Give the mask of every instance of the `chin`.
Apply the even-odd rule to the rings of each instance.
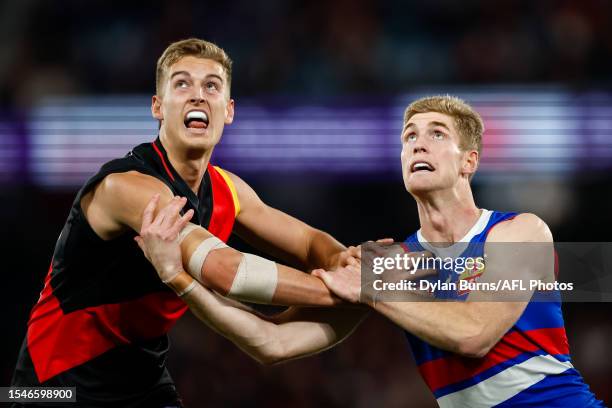
[[[436,186],[432,183],[424,180],[405,182],[406,189],[410,194],[415,195],[421,195],[436,190]]]
[[[206,132],[198,133],[200,132],[194,132],[186,129],[184,133],[184,137],[182,139],[183,142],[187,147],[197,149],[207,149],[215,146],[218,142],[220,138],[216,138],[205,128]]]

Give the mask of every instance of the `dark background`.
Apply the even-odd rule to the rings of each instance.
[[[609,92],[612,49],[612,3],[604,1],[435,1],[421,2],[332,1],[328,2],[131,2],[113,6],[103,1],[4,1],[0,6],[0,98],[2,117],[19,124],[16,131],[26,138],[29,110],[44,97],[62,95],[91,96],[153,94],[155,61],[170,41],[195,36],[214,41],[227,50],[235,62],[232,93],[239,107],[241,97],[256,98],[282,95],[297,101],[306,97],[311,104],[337,97],[381,100],[423,85],[446,86],[544,85],[561,86],[574,92]],[[317,406],[431,406],[434,402],[416,371],[402,332],[380,317],[370,317],[347,342],[319,356],[274,367],[262,367],[188,315],[173,330],[170,369],[188,406]],[[330,177],[306,171],[290,175],[241,173],[266,202],[328,232],[347,244],[388,236],[401,240],[419,227],[416,207],[397,174],[381,177]],[[36,300],[56,241],[78,186],[48,189],[33,182],[24,171],[2,178],[0,194],[0,222],[2,226],[2,320],[6,322],[0,364],[0,385],[8,385],[31,307]],[[608,164],[599,170],[575,171],[550,181],[521,173],[513,183],[474,179],[474,188],[479,206],[503,210],[533,211],[548,222],[557,241],[609,241],[611,196]],[[612,401],[611,307],[608,303],[564,304],[567,331],[575,364],[600,399]],[[520,207],[499,197],[515,192],[521,196]],[[563,195],[545,195],[548,190],[562,186]],[[569,196],[571,200],[565,211],[557,212]],[[511,190],[525,184],[527,189]]]

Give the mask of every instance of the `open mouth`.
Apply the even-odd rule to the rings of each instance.
[[[209,123],[209,119],[207,113],[203,111],[195,110],[187,113],[185,117],[184,123],[187,128],[198,129],[206,129]]]
[[[430,163],[423,161],[416,161],[411,165],[410,169],[412,173],[421,172],[431,172],[435,171],[435,169]]]

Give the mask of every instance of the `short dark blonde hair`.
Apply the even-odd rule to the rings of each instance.
[[[432,96],[419,99],[411,103],[406,109],[404,115],[404,128],[412,116],[421,113],[435,112],[448,115],[453,118],[455,127],[456,127],[460,138],[460,148],[465,151],[470,150],[477,150],[480,158],[482,150],[482,138],[484,130],[484,125],[481,117],[471,106],[461,99],[450,95],[444,95],[440,96]]]
[[[165,50],[157,62],[156,73],[156,93],[160,96],[163,83],[168,70],[170,67],[184,57],[191,56],[215,61],[221,64],[226,74],[228,91],[231,84],[232,61],[224,50],[213,43],[203,40],[195,38],[191,38],[171,43]]]

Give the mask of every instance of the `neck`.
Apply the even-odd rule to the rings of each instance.
[[[173,167],[193,192],[197,195],[201,182],[203,176],[206,170],[212,154],[212,148],[208,149],[187,149],[172,142],[172,139],[167,137],[163,129],[160,132],[160,139],[166,151],[169,161]]]
[[[417,203],[422,235],[430,242],[436,243],[445,243],[452,244],[461,240],[476,222],[480,215],[481,211],[476,207],[469,184],[462,187],[425,193],[422,195],[414,195]]]

